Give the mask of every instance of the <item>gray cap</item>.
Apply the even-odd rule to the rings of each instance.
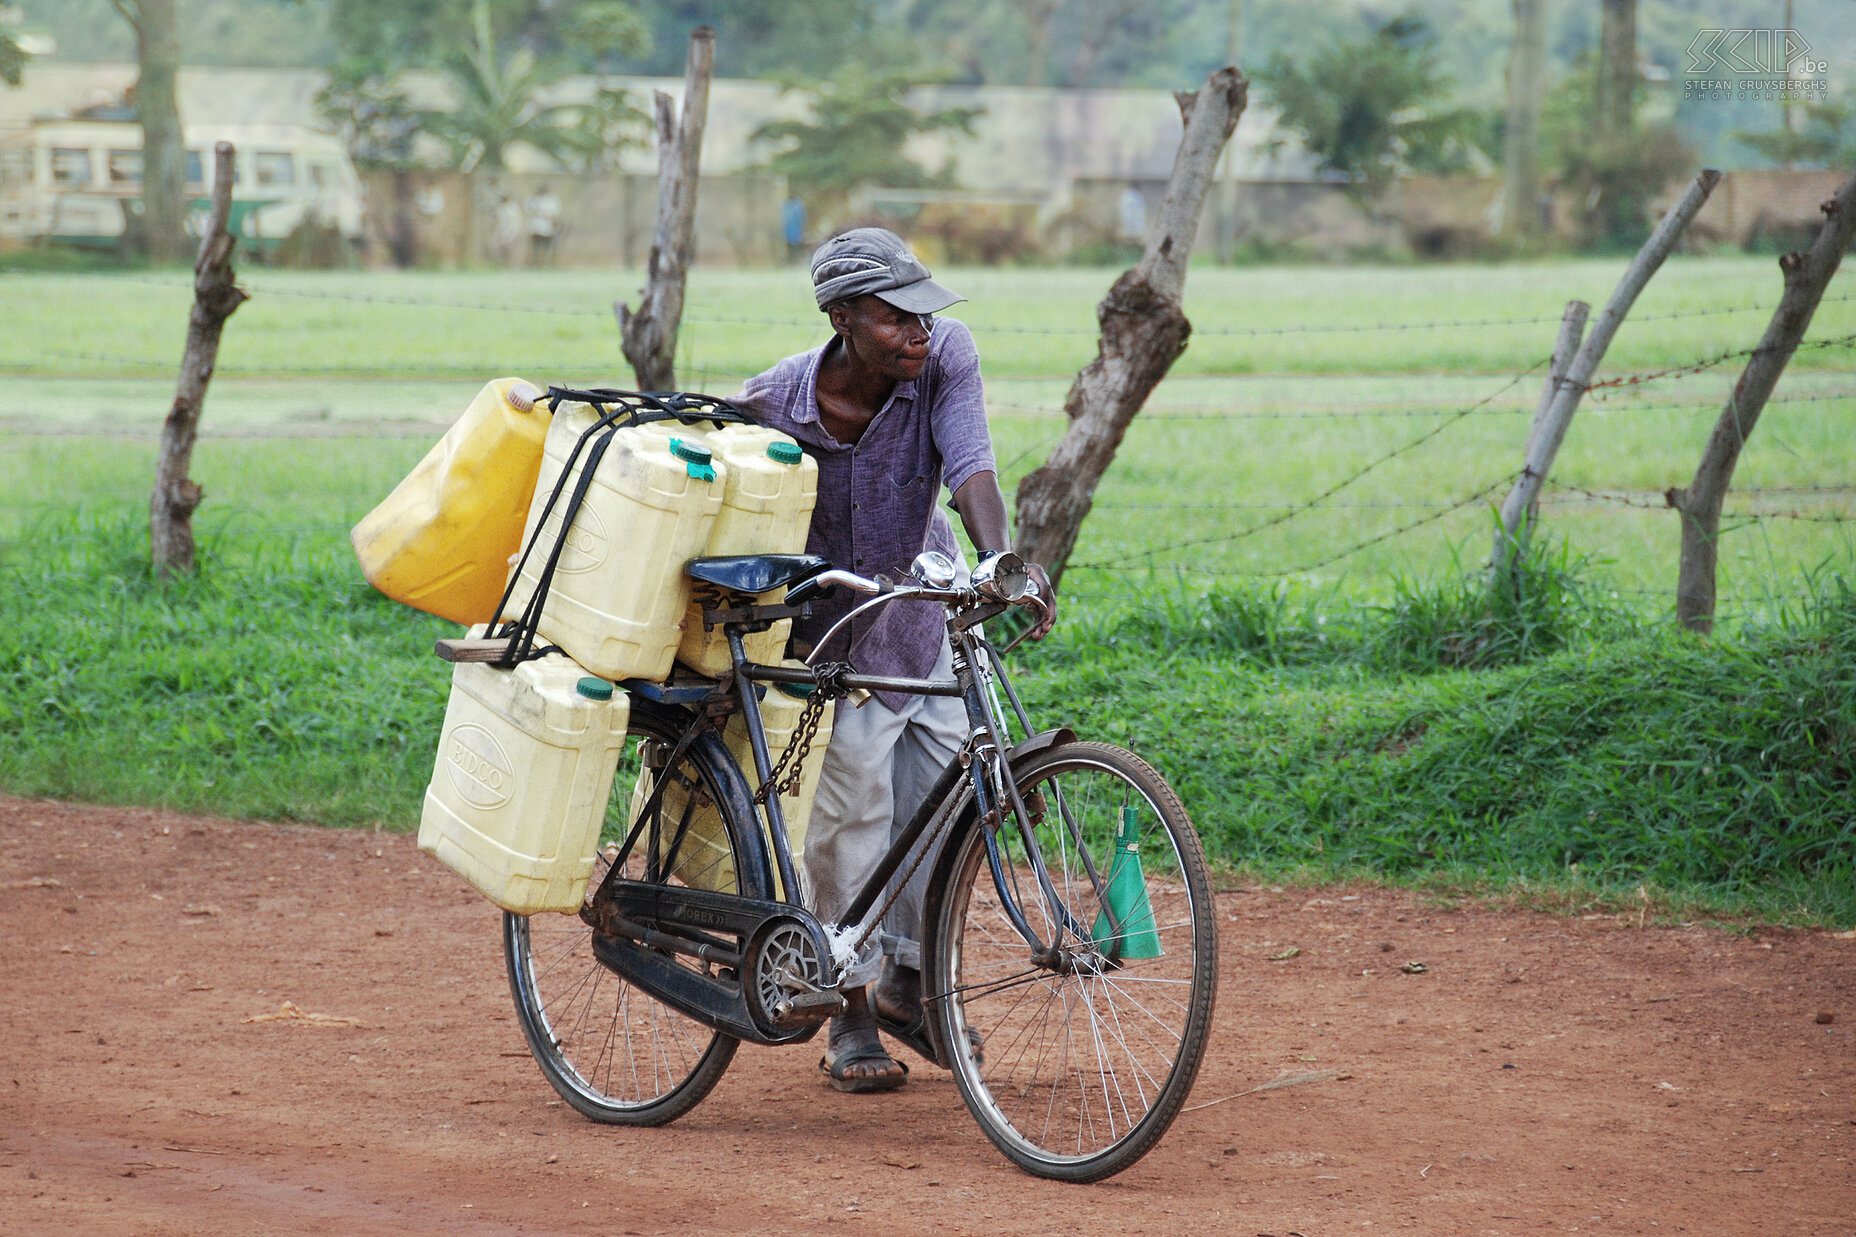
[[[906,312],[933,315],[965,299],[934,281],[927,269],[898,235],[880,227],[855,228],[823,243],[813,254],[810,267],[819,309],[870,293]]]

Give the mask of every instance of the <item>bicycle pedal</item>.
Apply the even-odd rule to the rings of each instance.
[[[842,995],[833,991],[820,991],[799,994],[776,1002],[773,1009],[773,1024],[780,1029],[792,1029],[823,1021],[844,1012],[847,1003]]]

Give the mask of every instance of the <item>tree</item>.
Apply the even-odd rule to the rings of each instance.
[[[1423,19],[1411,12],[1392,17],[1361,40],[1334,36],[1302,65],[1277,52],[1255,76],[1268,89],[1286,127],[1297,134],[1323,169],[1346,175],[1352,194],[1363,200],[1378,196],[1394,177],[1411,170],[1449,170],[1463,158],[1474,119],[1468,110],[1442,107],[1452,85],[1440,70],[1435,40]]]
[[[135,30],[139,70],[135,90],[135,105],[143,133],[142,168],[143,231],[149,258],[157,262],[178,261],[187,257],[184,140],[178,107],[177,82],[181,56],[177,25],[176,0],[112,0],[113,5]]]
[[[766,164],[771,172],[784,176],[814,216],[841,216],[852,190],[866,183],[895,189],[951,184],[951,168],[932,175],[903,152],[907,141],[915,134],[952,131],[972,134],[972,124],[984,109],[952,108],[924,114],[910,107],[903,97],[912,87],[942,80],[939,76],[916,69],[883,69],[848,63],[831,80],[808,85],[788,81],[784,90],[808,95],[813,119],[772,121],[756,130],[752,139],[776,148]]]
[[[1667,490],[1665,500],[1682,515],[1682,529],[1677,594],[1677,618],[1686,628],[1706,634],[1712,631],[1716,598],[1716,573],[1722,506],[1739,459],[1777,382],[1804,337],[1826,289],[1856,234],[1856,172],[1850,173],[1833,197],[1820,205],[1826,218],[1809,252],[1789,252],[1779,259],[1784,287],[1779,306],[1735,384],[1711,434],[1689,486]]]
[[[343,131],[358,163],[404,169],[411,162],[413,137],[424,131],[446,143],[454,167],[500,169],[510,147],[525,143],[567,168],[603,166],[618,147],[641,143],[648,120],[619,89],[601,86],[589,102],[545,103],[540,99],[549,87],[570,74],[603,68],[612,57],[644,51],[649,35],[634,9],[616,0],[591,0],[570,6],[535,0],[334,0],[331,23],[344,53],[318,103]],[[417,67],[445,72],[457,96],[453,107],[441,111],[413,109],[399,83],[402,73]]]
[[[1636,25],[1636,0],[1602,0],[1599,66],[1594,93],[1594,125],[1601,134],[1614,139],[1631,131],[1638,77]]]
[[[1098,485],[1135,415],[1186,347],[1192,329],[1181,305],[1190,252],[1218,160],[1247,103],[1248,82],[1234,66],[1215,70],[1196,94],[1178,93],[1184,129],[1164,199],[1139,263],[1119,277],[1097,309],[1100,331],[1097,357],[1078,374],[1064,401],[1068,424],[1044,465],[1023,477],[1017,491],[1017,531],[1014,550],[1045,567],[1054,585],[1059,583]]]
[[[1527,239],[1538,230],[1539,218],[1537,203],[1540,195],[1539,126],[1545,90],[1544,67],[1546,44],[1546,0],[1513,0],[1515,27],[1507,68],[1507,99],[1502,141],[1503,161],[1503,204],[1501,233],[1512,238]]]
[[[16,40],[4,31],[0,31],[0,79],[13,86],[20,85],[27,56]]]
[[[460,97],[452,109],[419,113],[424,129],[448,143],[452,163],[461,170],[501,170],[506,150],[519,142],[535,148],[565,167],[584,166],[603,157],[606,141],[615,136],[611,119],[624,116],[628,106],[623,91],[602,88],[594,104],[541,104],[537,96],[563,74],[559,55],[540,55],[530,47],[518,45],[505,55],[498,52],[488,0],[472,0],[470,41],[452,40],[442,61]],[[609,38],[627,38],[631,29],[612,15],[610,6],[600,6],[608,11],[591,28]],[[644,113],[629,109],[640,125]]]
[[[1856,113],[1856,99],[1847,96],[1834,102],[1802,104],[1804,123],[1798,130],[1784,129],[1762,133],[1738,132],[1734,139],[1753,148],[1766,158],[1788,167],[1828,168],[1856,165]]]
[[[1564,197],[1577,203],[1579,229],[1586,243],[1634,249],[1650,231],[1647,204],[1651,196],[1694,166],[1694,156],[1671,125],[1636,125],[1622,133],[1601,132],[1593,125],[1600,66],[1589,54],[1548,91],[1543,110],[1541,131],[1549,165],[1556,170]]]

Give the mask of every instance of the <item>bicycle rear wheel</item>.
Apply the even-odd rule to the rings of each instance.
[[[705,1098],[730,1064],[739,1042],[655,1000],[602,965],[593,954],[591,929],[579,916],[545,913],[532,916],[504,915],[504,945],[511,991],[526,1039],[544,1075],[559,1094],[586,1117],[606,1123],[648,1126],[671,1122]],[[662,802],[673,803],[677,814],[640,838],[626,862],[626,877],[738,893],[734,827],[719,806],[723,801],[713,761],[721,745],[709,736],[693,745],[674,768],[655,768],[650,776],[670,779]],[[689,720],[680,712],[635,699],[588,896],[608,872],[615,848],[631,829],[630,808],[645,798],[634,795],[647,754],[660,766]],[[650,837],[658,836],[661,855],[684,814],[692,821],[670,872],[646,863]]]
[[[1211,1021],[1216,979],[1215,917],[1203,849],[1177,796],[1151,767],[1128,751],[1103,744],[1078,742],[1037,755],[1018,772],[1020,790],[1057,899],[1055,905],[1040,887],[1019,831],[1010,824],[996,832],[1000,876],[1040,939],[1065,944],[1061,961],[1037,963],[997,890],[984,827],[974,827],[959,844],[939,918],[934,977],[934,1004],[959,1090],[984,1132],[1016,1165],[1038,1176],[1080,1183],[1119,1173],[1151,1149],[1173,1121],[1196,1079]],[[978,1054],[969,1047],[969,1028],[984,1045]]]

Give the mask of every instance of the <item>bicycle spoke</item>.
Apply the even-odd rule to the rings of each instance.
[[[1100,744],[1054,749],[1018,780],[1021,796],[1040,823],[1024,830],[1002,857],[1010,866],[997,883],[1009,894],[1033,888],[1025,844],[1042,847],[1050,886],[1023,908],[1034,923],[1063,926],[1051,940],[1064,950],[1043,967],[1030,967],[1026,945],[1016,937],[975,837],[967,840],[960,895],[948,901],[948,926],[961,940],[940,980],[964,1024],[986,1032],[983,1060],[955,1059],[956,1081],[991,1139],[1020,1165],[1042,1175],[1089,1181],[1125,1168],[1150,1147],[1178,1111],[1195,1075],[1209,1017],[1215,961],[1208,881],[1190,826],[1169,790],[1137,758]]]

